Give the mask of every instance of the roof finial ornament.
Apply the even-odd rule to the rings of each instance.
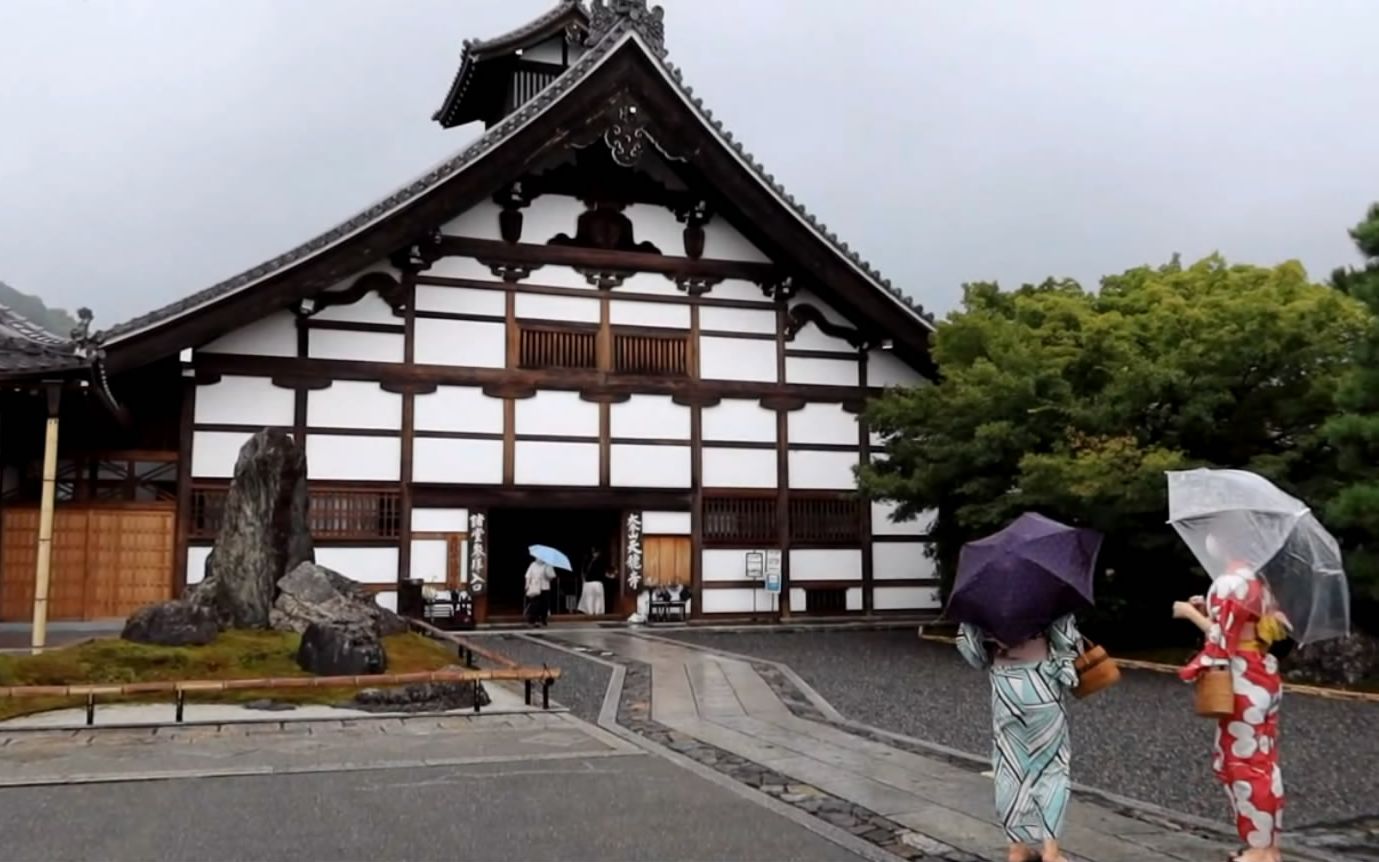
[[[588,44],[592,46],[624,21],[641,35],[651,49],[660,57],[665,57],[664,10],[659,4],[648,8],[646,0],[593,0],[590,8]]]

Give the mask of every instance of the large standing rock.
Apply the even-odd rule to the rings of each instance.
[[[376,674],[387,672],[386,656],[375,625],[369,624],[333,622],[327,623],[309,623],[303,634],[297,656],[297,663],[302,669],[319,676],[334,676]]]
[[[314,562],[304,562],[291,570],[277,583],[278,593],[270,614],[271,625],[275,630],[304,632],[311,623],[338,623],[371,626],[381,637],[406,632],[409,627],[405,620],[377,604],[373,596],[358,583]]]
[[[219,630],[217,618],[211,609],[194,601],[174,600],[141,608],[128,618],[121,635],[123,639],[135,642],[171,646],[202,645],[208,644],[214,640]]]
[[[270,624],[270,614],[280,577],[303,562],[315,560],[307,519],[308,502],[305,454],[289,434],[280,430],[266,429],[255,434],[241,449],[226,499],[222,524],[206,566],[206,578],[193,589],[192,599],[213,609],[222,628],[267,629]]]

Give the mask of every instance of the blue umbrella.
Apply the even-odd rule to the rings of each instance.
[[[553,567],[569,571],[573,571],[569,558],[563,553],[553,548],[542,545],[531,545],[529,549],[529,554],[536,559]]]
[[[1091,606],[1093,599],[1093,574],[1102,536],[1095,531],[1070,527],[1035,513],[1027,513],[994,535],[965,544],[960,554],[958,572],[946,615],[953,620],[975,624],[1004,644],[1014,645],[1041,631],[1060,616]]]

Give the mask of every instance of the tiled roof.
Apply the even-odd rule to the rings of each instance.
[[[69,369],[86,365],[86,360],[77,355],[76,345],[72,341],[63,339],[5,306],[0,305],[0,373],[19,373]]]
[[[578,0],[560,0],[558,5],[543,15],[514,30],[486,40],[470,39],[464,41],[458,69],[441,107],[433,114],[432,119],[444,123],[457,107],[472,77],[475,63],[488,58],[484,55],[505,54],[522,46],[530,40],[543,36],[575,21],[586,25],[589,17]]]
[[[655,30],[643,37],[640,29],[659,26],[659,19],[623,15],[606,32],[589,34],[594,44],[562,74],[536,96],[486,132],[460,152],[386,198],[318,236],[274,258],[176,302],[98,333],[96,337],[109,345],[140,330],[178,316],[255,283],[344,240],[440,184],[497,147],[585,79],[631,32],[637,36],[647,55],[663,69],[667,78],[681,93],[688,104],[775,197],[865,277],[932,330],[935,318],[913,299],[904,294],[795,199],[713,115],[683,82],[681,71],[646,43],[659,35]],[[621,8],[646,4],[622,0]]]

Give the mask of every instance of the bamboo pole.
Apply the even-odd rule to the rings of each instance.
[[[35,585],[31,650],[33,654],[40,654],[46,646],[46,628],[48,612],[48,600],[51,566],[59,425],[58,410],[59,389],[57,384],[49,384],[48,395],[48,415],[45,438],[40,513],[36,560]]]

